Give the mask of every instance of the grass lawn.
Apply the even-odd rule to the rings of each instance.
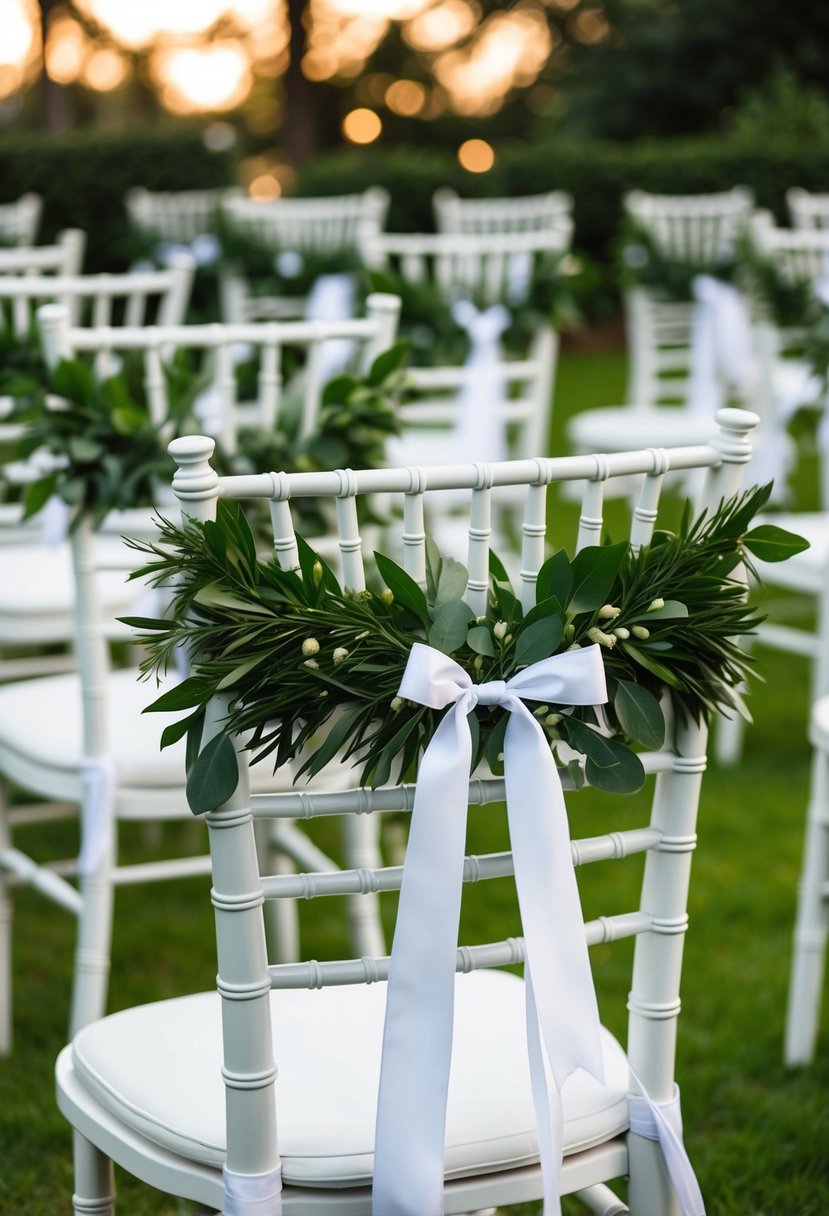
[[[740,765],[728,771],[712,766],[704,782],[690,908],[677,1065],[689,1151],[698,1173],[710,1216],[824,1216],[829,1210],[829,996],[814,1066],[794,1073],[782,1066],[783,1021],[809,773],[806,727],[808,675],[805,660],[762,652],[764,683],[756,682],[750,699],[755,717]],[[54,1104],[52,1074],[54,1058],[64,1042],[74,937],[70,918],[28,890],[16,896],[15,1053],[0,1066],[0,1215],[55,1216],[72,1211],[70,1135]],[[207,879],[118,893],[110,1003],[111,1009],[212,986],[215,974],[214,940]],[[624,372],[621,355],[565,355],[560,368],[553,441],[558,450],[564,418],[574,410],[621,400]],[[604,1021],[623,1038],[631,943],[621,943],[592,951]],[[630,907],[641,861],[629,866],[584,868],[579,876],[587,916]],[[505,884],[490,883],[471,890],[465,913],[466,941],[500,936],[517,931]],[[585,791],[570,801],[573,834],[625,828],[642,804]],[[310,954],[322,958],[346,950],[335,900],[310,909],[305,940]],[[118,1179],[121,1213],[137,1216],[177,1212],[176,1203],[123,1176]],[[470,849],[484,852],[503,841],[503,813],[490,807],[472,814]],[[71,825],[29,830],[39,846],[66,857],[77,847]],[[186,851],[202,839],[203,825],[193,822],[166,828],[172,845]],[[137,858],[147,848],[139,832],[125,833],[125,851]],[[813,479],[808,472],[799,495],[807,499]],[[584,1209],[566,1200],[567,1214]]]

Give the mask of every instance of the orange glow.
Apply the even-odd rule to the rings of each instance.
[[[17,91],[33,78],[37,72],[40,53],[40,30],[37,5],[34,0],[2,0],[2,16],[0,20],[0,101]]]
[[[592,8],[581,11],[568,20],[568,29],[577,41],[590,45],[603,40],[609,34],[609,25],[601,9]]]
[[[382,123],[378,115],[372,110],[364,108],[359,108],[348,113],[343,121],[342,127],[344,135],[349,141],[359,144],[367,144],[373,142],[380,136],[382,129]]]
[[[327,5],[332,11],[349,16],[404,20],[414,16],[423,10],[428,4],[430,0],[326,0]]]
[[[250,183],[248,188],[250,196],[257,201],[262,202],[272,201],[280,197],[282,193],[282,188],[280,183],[272,173],[264,173],[254,178]]]
[[[242,48],[233,41],[216,41],[202,48],[179,48],[160,51],[153,59],[154,74],[163,87],[165,104],[177,113],[229,110],[241,104],[249,93],[252,83],[249,61]]]
[[[45,57],[49,76],[59,84],[69,84],[79,77],[88,49],[88,43],[82,28],[76,21],[64,17],[50,24],[46,45]]]
[[[443,2],[427,10],[408,23],[404,30],[404,37],[407,43],[415,49],[425,51],[441,51],[456,44],[472,32],[480,16],[478,6],[465,0],[443,0]]]
[[[490,144],[481,139],[471,139],[464,142],[460,147],[457,154],[459,162],[463,168],[472,173],[483,173],[488,171],[493,167],[495,160],[494,151]]]
[[[81,77],[83,83],[94,90],[104,92],[118,88],[127,78],[129,74],[129,67],[125,60],[112,49],[102,49],[93,53],[86,62]]]
[[[424,87],[416,81],[403,79],[396,81],[390,85],[385,94],[385,102],[389,109],[402,116],[414,116],[422,110],[425,102],[426,93]]]
[[[533,6],[527,5],[507,13],[498,11],[489,17],[480,29],[471,47],[462,51],[446,51],[435,63],[435,76],[449,93],[453,107],[462,115],[489,114],[498,108],[511,87],[533,83],[552,50],[553,44],[544,16]]]

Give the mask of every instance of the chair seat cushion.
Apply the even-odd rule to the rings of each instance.
[[[279,1069],[276,1085],[279,1141],[285,1182],[316,1187],[366,1185],[371,1174],[386,984],[271,993],[274,1050]],[[77,1077],[112,1115],[156,1144],[198,1162],[221,1167],[226,1153],[224,1088],[221,1076],[220,1002],[216,993],[205,993],[121,1011],[83,1029],[75,1038],[71,1055]],[[527,1061],[523,981],[505,972],[481,972],[456,978],[454,1046],[446,1128],[446,1171],[452,1178],[531,1164],[539,1160]],[[602,1031],[606,1078],[603,1085],[579,1070],[564,1085],[565,1151],[572,1154],[626,1131],[628,1070],[623,1050],[607,1031]]]
[[[77,672],[22,681],[0,686],[0,756],[5,771],[13,778],[49,796],[80,799],[78,768],[82,752],[82,711],[80,679]],[[137,669],[123,669],[109,673],[107,691],[107,723],[110,753],[115,760],[120,787],[182,789],[185,783],[185,740],[161,750],[160,741],[163,728],[183,713],[142,713],[159,694],[177,682],[177,677],[168,674],[161,689],[152,681],[140,681]],[[267,759],[250,769],[253,789],[270,790],[290,787],[290,775],[275,779]]]
[[[624,406],[586,410],[573,416],[568,423],[568,434],[571,444],[580,452],[611,452],[652,447],[667,447],[708,443],[717,428],[713,418],[691,415],[685,408],[665,406],[640,407]]]

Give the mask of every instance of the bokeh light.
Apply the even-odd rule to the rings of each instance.
[[[495,154],[491,145],[483,139],[476,138],[465,141],[459,148],[457,154],[459,162],[463,168],[472,173],[483,173],[489,171],[495,163]]]
[[[401,79],[391,83],[385,93],[384,99],[387,107],[395,113],[402,116],[414,116],[422,111],[426,97],[426,92],[423,86],[418,82],[406,79]]]
[[[227,40],[214,42],[201,48],[174,48],[157,52],[153,59],[153,71],[162,87],[166,105],[175,112],[186,113],[196,110],[230,110],[241,104],[250,92],[252,78],[249,61],[242,48],[235,42]]]
[[[359,144],[367,144],[375,141],[380,135],[382,131],[382,123],[378,115],[372,110],[365,108],[359,108],[349,112],[345,117],[342,124],[343,133],[349,141]]]
[[[113,49],[103,48],[91,54],[86,61],[80,78],[86,86],[96,91],[104,92],[116,89],[124,83],[130,74],[130,69],[126,60]]]

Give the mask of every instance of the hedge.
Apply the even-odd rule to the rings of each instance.
[[[30,190],[44,198],[44,214],[39,241],[48,241],[63,227],[80,227],[88,233],[84,270],[123,270],[131,262],[131,240],[122,198],[135,184],[162,191],[214,187],[236,183],[238,172],[234,153],[209,151],[198,128],[173,129],[150,133],[129,131],[81,132],[51,136],[4,137],[0,142],[0,202],[11,201]]]

